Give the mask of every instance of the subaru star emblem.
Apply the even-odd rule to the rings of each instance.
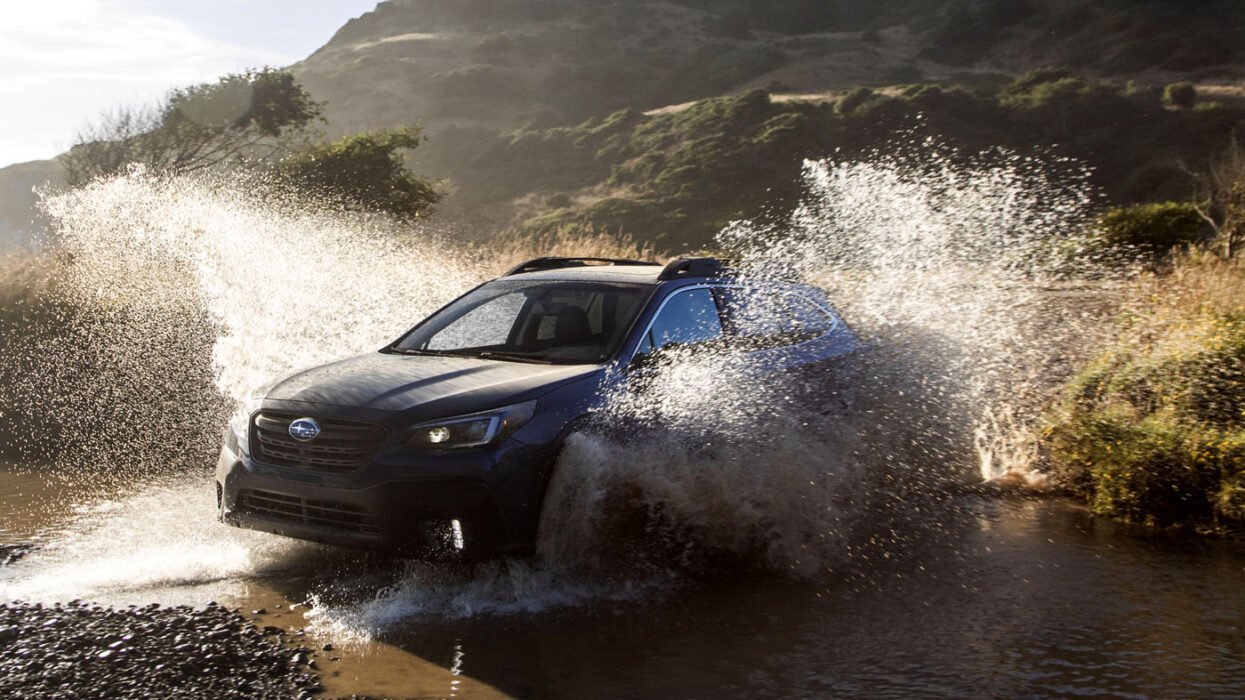
[[[290,436],[301,441],[308,441],[313,439],[319,435],[321,431],[321,427],[316,420],[309,418],[299,418],[291,423],[288,429]]]

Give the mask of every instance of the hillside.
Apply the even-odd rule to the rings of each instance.
[[[326,114],[333,134],[419,121],[428,137],[411,162],[419,172],[444,179],[451,196],[441,205],[445,217],[487,230],[520,223],[529,228],[575,221],[606,227],[640,227],[638,235],[697,242],[724,220],[788,201],[801,158],[824,156],[839,145],[876,146],[879,127],[900,127],[891,111],[855,120],[856,129],[831,128],[831,102],[855,86],[887,86],[964,84],[960,108],[927,98],[907,108],[953,112],[940,122],[973,145],[1065,143],[1077,133],[1052,133],[1038,113],[1000,126],[995,91],[1021,73],[1048,64],[1069,64],[1078,75],[1161,86],[1177,79],[1196,79],[1205,93],[1235,99],[1245,53],[1245,11],[1228,0],[1202,0],[1194,12],[1183,2],[1077,2],[1073,0],[905,0],[868,4],[844,0],[600,2],[589,0],[393,0],[346,24],[328,44],[292,68],[314,96],[327,101]],[[1129,158],[1118,133],[1107,144],[1111,194],[1127,199],[1186,195],[1187,182],[1171,172],[1200,165],[1209,149],[1220,147],[1236,117],[1220,115],[1200,145],[1166,147],[1167,136],[1153,129],[1161,155]],[[767,132],[766,144],[723,143],[729,163],[667,149],[702,138],[732,141],[736,129],[759,128],[762,123],[663,118],[699,99],[762,89],[782,108],[765,108],[767,120],[785,114],[782,134]],[[676,202],[651,190],[683,185],[669,180],[676,167],[653,169],[653,161],[675,161],[684,169],[725,167],[710,188],[739,190],[730,196],[689,195]],[[1095,143],[1071,147],[1069,154],[1095,161],[1105,136],[1123,124],[1097,118]],[[1156,95],[1129,117],[1181,130],[1190,124],[1169,124]],[[631,138],[621,147],[619,132],[641,124],[667,135]],[[646,147],[647,167],[631,167]],[[615,149],[596,148],[608,136]],[[770,203],[758,193],[776,189]],[[1093,120],[1091,103],[1079,110]]]
[[[61,177],[60,167],[53,161],[32,161],[0,168],[0,253],[29,241],[32,235],[41,227],[35,207],[36,198],[32,188],[50,183],[58,183]]]
[[[1245,7],[1235,0],[896,0],[871,4],[850,0],[633,0],[391,0],[345,24],[327,44],[290,68],[325,108],[327,136],[420,122],[428,139],[410,158],[414,171],[442,182],[441,220],[484,235],[510,226],[530,230],[573,223],[627,230],[645,238],[696,244],[725,220],[789,206],[801,159],[873,148],[922,113],[931,132],[965,146],[1048,146],[1092,163],[1112,198],[1128,201],[1188,196],[1188,170],[1200,168],[1235,128],[1245,86]],[[22,230],[30,220],[30,173],[55,167],[45,162],[0,169],[0,233]],[[1173,113],[1159,102],[1161,87],[1178,79],[1197,82],[1203,114]],[[1073,70],[1007,94],[1012,79],[1038,66],[1065,64]],[[859,85],[878,90],[852,93],[845,110],[836,103]]]
[[[328,102],[333,128],[345,131],[403,122],[416,114],[429,128],[567,124],[627,107],[641,110],[755,88],[782,93],[815,93],[858,85],[977,80],[1020,73],[1042,65],[1065,64],[1089,75],[1169,81],[1179,77],[1232,79],[1240,76],[1245,46],[1245,8],[1231,0],[1127,2],[1123,0],[898,0],[869,4],[846,0],[603,2],[591,0],[391,0],[345,25],[327,45],[293,67],[303,82]]]

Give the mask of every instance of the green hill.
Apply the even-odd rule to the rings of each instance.
[[[930,115],[930,128],[968,145],[1058,145],[1095,165],[1112,195],[1127,201],[1187,195],[1187,169],[1201,165],[1240,117],[1234,110],[1245,43],[1245,13],[1235,1],[1202,0],[1192,12],[1188,3],[1170,1],[908,0],[869,4],[846,0],[611,2],[588,0],[393,0],[346,24],[328,44],[292,68],[314,96],[327,101],[326,114],[333,134],[419,121],[429,138],[411,162],[417,172],[444,179],[451,194],[441,207],[444,217],[488,231],[514,224],[530,230],[573,222],[627,230],[643,237],[695,244],[724,221],[790,202],[800,159],[873,146],[918,111]],[[1230,111],[1196,117],[1170,114],[1158,101],[1162,84],[1192,77]],[[998,92],[1019,73],[1057,62],[1074,68],[1035,93],[1009,97]],[[863,100],[865,109],[833,110],[832,103],[850,87],[892,87]],[[753,96],[701,104],[682,115],[689,102],[759,90],[774,96],[772,102]],[[1050,119],[1050,112],[1070,110],[1076,120]],[[1080,81],[1051,86],[1069,75]]]

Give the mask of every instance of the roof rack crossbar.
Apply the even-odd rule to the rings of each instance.
[[[691,258],[679,258],[666,265],[658,277],[661,282],[684,277],[711,277],[718,276],[722,273],[723,265],[718,259],[709,257],[693,257]]]
[[[659,263],[634,260],[592,257],[542,257],[529,260],[516,266],[503,275],[509,276],[523,273],[577,267],[584,267],[594,263],[606,265],[629,266],[638,266],[659,265]]]

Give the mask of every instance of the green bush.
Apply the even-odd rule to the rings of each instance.
[[[279,163],[279,175],[283,183],[305,193],[315,196],[320,203],[349,210],[383,212],[402,218],[417,217],[426,212],[440,198],[432,184],[417,177],[406,168],[404,151],[416,148],[422,141],[418,128],[401,127],[396,129],[357,133],[332,143],[318,144],[284,159]]]
[[[1166,86],[1163,93],[1163,101],[1166,105],[1188,109],[1193,108],[1196,102],[1197,96],[1197,92],[1194,86],[1188,82],[1177,82]]]
[[[1162,202],[1109,209],[1099,219],[1099,231],[1107,243],[1114,246],[1128,246],[1140,248],[1152,252],[1166,252],[1174,247],[1195,243],[1204,235],[1207,224],[1193,205],[1185,203]]]

